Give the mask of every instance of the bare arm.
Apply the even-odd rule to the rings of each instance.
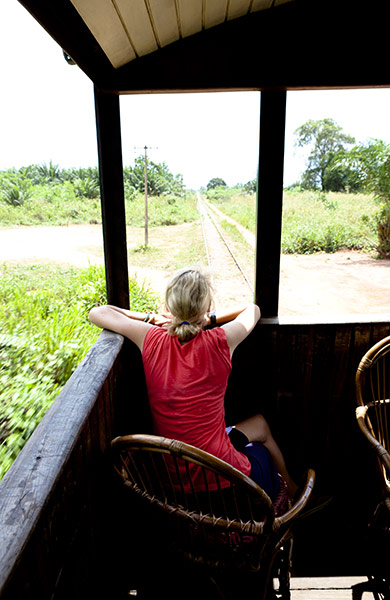
[[[250,304],[236,316],[234,320],[222,326],[225,331],[231,355],[235,349],[249,334],[253,329],[260,318],[260,310],[258,306],[254,304]]]
[[[151,313],[143,313],[129,310],[110,305],[94,307],[90,312],[89,317],[90,321],[102,329],[108,329],[124,336],[128,338],[136,344],[142,352],[144,339],[148,330],[153,324],[163,326],[170,320],[170,316]]]
[[[248,307],[245,304],[244,306],[229,308],[230,309],[218,310],[215,314],[216,320],[216,324],[225,324],[233,320]],[[212,325],[210,314],[209,312],[206,316],[206,326]]]

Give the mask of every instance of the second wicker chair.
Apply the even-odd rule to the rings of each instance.
[[[357,600],[361,597],[364,591],[371,591],[377,600],[382,599],[390,600],[390,580],[388,558],[390,550],[390,336],[383,339],[367,351],[360,361],[356,374],[356,388],[357,400],[356,417],[360,429],[369,443],[377,458],[377,470],[382,494],[368,527],[368,550],[366,559],[368,581],[354,587],[353,598]]]

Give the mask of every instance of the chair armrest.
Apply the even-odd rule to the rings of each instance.
[[[292,507],[285,513],[279,517],[275,518],[275,525],[280,526],[285,525],[300,515],[301,513],[307,505],[311,496],[314,487],[315,479],[315,471],[312,469],[308,469],[305,482],[302,491],[297,499],[294,503]]]
[[[370,443],[374,450],[376,454],[384,466],[387,472],[387,477],[390,477],[390,456],[388,452],[380,442],[376,439],[367,426],[366,422],[366,418],[368,406],[364,405],[365,406],[358,406],[356,409],[356,416],[357,422],[362,432]]]

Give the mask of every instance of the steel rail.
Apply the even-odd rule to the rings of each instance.
[[[202,199],[198,192],[198,202],[203,208],[209,218],[216,229],[227,249],[231,255],[236,265],[247,284],[252,293],[255,292],[249,280],[227,241],[220,228],[210,211],[206,204]],[[200,212],[201,218],[202,228],[204,237],[205,239],[206,234],[203,221],[204,217]],[[210,266],[210,260],[207,242],[205,240],[206,252],[208,259],[208,263]]]
[[[205,229],[204,219],[204,215],[202,213],[198,208],[200,214],[201,222],[201,226],[203,235],[203,239],[206,253],[207,261],[208,266],[210,267],[211,263],[209,250],[209,246],[207,241],[207,237]],[[205,206],[200,197],[199,192],[197,195],[198,203],[198,205],[202,204],[205,209]]]

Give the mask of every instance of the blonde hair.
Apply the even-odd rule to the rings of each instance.
[[[173,276],[167,286],[165,294],[165,304],[172,316],[172,320],[168,328],[168,333],[179,338],[179,340],[184,341],[193,337],[200,331],[203,325],[205,315],[210,309],[213,302],[213,290],[209,276],[198,268],[191,268],[180,269]]]

